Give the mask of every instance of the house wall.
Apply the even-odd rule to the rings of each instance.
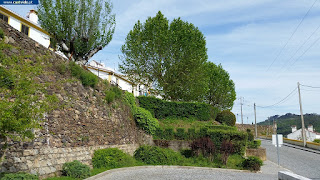
[[[302,132],[301,132],[302,130],[300,129],[296,131],[287,135],[287,138],[290,139],[298,140],[302,140]],[[311,142],[315,140],[313,139],[317,139],[318,135],[316,133],[312,132],[306,130],[305,133],[306,131],[306,140]]]
[[[33,27],[28,27],[30,28],[29,35],[29,37],[38,42],[45,47],[48,48],[50,44],[50,37],[47,35],[41,32],[36,29],[31,28]]]

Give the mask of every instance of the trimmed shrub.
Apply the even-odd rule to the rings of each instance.
[[[261,140],[254,140],[252,141],[248,141],[248,148],[257,149],[259,148],[261,144]]]
[[[191,139],[195,139],[196,137],[196,132],[195,128],[188,128],[188,135],[189,141]]]
[[[136,112],[134,115],[136,121],[138,126],[142,129],[147,133],[152,135],[153,134],[154,134],[156,130],[159,126],[158,120],[153,117],[152,117],[151,113],[143,108],[139,107],[137,107]]]
[[[207,132],[207,136],[209,136],[215,145],[217,150],[220,150],[221,145],[223,140],[231,140],[234,149],[234,153],[242,155],[244,154],[247,143],[247,133],[239,131],[229,131],[223,130],[209,129]]]
[[[129,105],[131,109],[133,114],[135,114],[137,107],[134,95],[133,94],[126,91],[125,92],[123,98],[124,102]]]
[[[199,155],[203,155],[204,157],[211,156],[215,153],[215,146],[211,139],[208,137],[203,137],[193,141],[190,146],[191,146],[191,151],[192,149],[193,154]]]
[[[312,142],[319,143],[320,143],[320,139],[316,139]]]
[[[246,131],[248,135],[248,141],[253,141],[254,140],[254,136],[252,132],[251,133],[251,129],[247,129]]]
[[[188,134],[186,133],[184,128],[178,128],[176,129],[175,138],[178,140],[184,140],[188,139]]]
[[[131,156],[116,148],[109,148],[105,149],[100,149],[95,151],[92,160],[92,164],[94,168],[108,168],[108,169],[124,167],[134,166],[135,162],[135,160]]]
[[[26,173],[22,172],[20,173],[7,173],[3,174],[2,178],[0,175],[1,180],[39,180],[39,177],[36,175]]]
[[[181,154],[170,149],[157,147],[158,146],[151,146],[143,145],[136,150],[134,154],[135,159],[143,162],[150,165],[181,165],[183,162],[183,158]]]
[[[230,126],[235,126],[236,118],[234,114],[229,110],[224,110],[219,113],[218,114],[216,118],[216,121],[221,122],[219,123],[224,124]]]
[[[208,104],[202,103],[179,102],[171,102],[159,99],[152,97],[140,96],[136,98],[140,99],[139,100],[139,105],[144,108],[151,112],[154,117],[158,119],[164,119],[168,117],[183,118],[197,118],[195,119],[206,121],[214,119],[215,115],[218,109]]]
[[[75,161],[69,162],[64,164],[62,168],[62,171],[63,175],[68,176],[74,178],[86,178],[90,176],[90,167],[87,165],[81,163],[80,161],[76,160]]]
[[[247,169],[251,171],[259,171],[262,165],[263,165],[263,161],[259,158],[255,156],[249,156],[248,158],[243,161],[242,165],[244,169]]]

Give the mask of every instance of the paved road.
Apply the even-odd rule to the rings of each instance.
[[[244,171],[225,169],[210,168],[192,167],[170,166],[145,166],[135,167],[116,169],[110,170],[93,177],[86,179],[89,180],[199,180],[213,180],[211,179],[218,180],[267,180],[278,179],[278,174],[277,174],[279,170],[284,170],[283,168],[279,167],[271,161],[265,161],[261,172],[256,173],[252,173],[248,171]]]
[[[288,169],[297,174],[311,179],[315,179],[320,180],[320,154],[315,153],[302,150],[291,147],[285,146],[279,147],[280,165],[281,166]],[[261,146],[266,148],[267,152],[267,159],[271,161],[276,163],[278,162],[277,158],[277,154],[276,147],[272,144],[270,140],[262,140],[262,144]]]

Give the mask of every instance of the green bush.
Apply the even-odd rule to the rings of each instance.
[[[248,140],[249,142],[254,140],[254,136],[252,132],[251,133],[251,129],[248,129],[246,130],[248,135]]]
[[[0,38],[4,38],[4,33],[3,29],[0,28]]]
[[[184,128],[178,128],[176,129],[175,138],[178,140],[184,140],[188,139],[188,134],[186,133]]]
[[[320,139],[316,139],[312,142],[319,143],[320,143]]]
[[[4,67],[0,66],[0,88],[2,87],[6,88],[11,89],[14,87],[14,80],[13,80],[14,78],[13,77]]]
[[[243,161],[242,165],[244,169],[247,169],[251,171],[259,171],[262,165],[263,165],[263,161],[259,158],[254,156],[249,156],[248,158]]]
[[[216,150],[220,150],[221,145],[224,140],[231,140],[231,141],[233,145],[234,153],[237,154],[243,155],[244,154],[247,143],[247,133],[239,131],[230,131],[213,129],[209,129],[206,136],[209,136],[215,145],[216,146]]]
[[[110,103],[114,101],[115,97],[115,93],[112,91],[105,91],[105,101],[106,99],[107,103]]]
[[[254,140],[252,141],[248,141],[248,148],[256,149],[260,147],[261,143],[261,140]]]
[[[154,135],[154,139],[170,140],[171,140],[175,139],[175,135],[174,130],[173,128],[164,128],[166,129],[161,128],[157,128]]]
[[[121,98],[122,94],[122,90],[118,87],[116,86],[112,86],[111,89],[112,93],[113,91],[115,95],[116,100],[117,99]]]
[[[92,160],[92,164],[94,168],[107,168],[111,169],[113,168],[128,167],[133,166],[135,165],[135,161],[134,158],[120,150],[116,148],[109,148],[105,149],[95,150]]]
[[[196,118],[196,119],[205,121],[214,119],[217,109],[210,105],[204,103],[200,103],[178,102],[171,102],[159,99],[152,97],[140,96],[139,98],[138,96],[139,104],[140,106],[150,111],[153,116],[158,119],[164,119],[168,117],[183,118]]]
[[[136,108],[136,113],[134,115],[136,121],[138,126],[142,129],[147,133],[152,135],[153,134],[154,134],[156,130],[159,126],[158,120],[153,117],[152,117],[151,113],[143,108],[139,107]]]
[[[133,116],[136,112],[137,107],[135,98],[132,93],[130,93],[126,91],[125,91],[123,99],[126,104],[129,105],[133,114]]]
[[[0,179],[3,180],[39,180],[39,177],[36,175],[26,173],[22,172],[20,173],[6,173],[0,176]]]
[[[224,110],[219,113],[218,114],[216,118],[216,122],[217,121],[223,124],[230,126],[235,126],[236,118],[234,114],[229,110]]]
[[[62,174],[66,176],[68,176],[74,178],[86,178],[90,176],[90,167],[87,165],[83,164],[79,161],[75,160],[75,161],[65,163],[62,168]]]
[[[158,146],[149,146],[145,145],[140,147],[135,151],[134,155],[135,159],[143,162],[150,165],[180,165],[182,164],[184,159],[182,155],[181,154],[170,149],[157,147]]]
[[[98,77],[92,73],[88,71],[85,70],[78,65],[74,62],[70,62],[70,64],[69,64],[72,76],[73,76],[81,80],[81,81],[84,86],[88,86],[95,87],[95,86],[98,82]]]

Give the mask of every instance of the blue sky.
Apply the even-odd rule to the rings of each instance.
[[[257,122],[263,121],[270,116],[291,113],[300,114],[297,90],[293,91],[297,86],[297,82],[314,87],[320,87],[320,39],[320,28],[316,29],[320,26],[320,2],[317,1],[307,15],[306,14],[315,1],[310,0],[204,0],[118,0],[113,2],[113,11],[116,15],[116,31],[110,44],[92,58],[103,63],[112,68],[116,68],[120,62],[119,58],[121,45],[123,45],[127,34],[138,20],[144,22],[149,16],[154,17],[159,10],[171,21],[175,18],[181,17],[181,19],[192,23],[199,28],[206,38],[209,60],[217,64],[222,64],[223,68],[229,72],[231,79],[235,82],[237,97],[232,111],[237,115],[237,122],[240,122],[240,97],[244,97],[243,115],[244,123],[250,123],[254,121],[253,103],[257,103]],[[303,113],[320,113],[320,88],[301,87]],[[28,10],[37,6],[6,6],[10,9],[24,16],[27,14]],[[260,107],[276,104],[286,96],[293,92],[288,98],[278,105],[266,108]],[[305,15],[305,17],[298,29],[293,33]]]

